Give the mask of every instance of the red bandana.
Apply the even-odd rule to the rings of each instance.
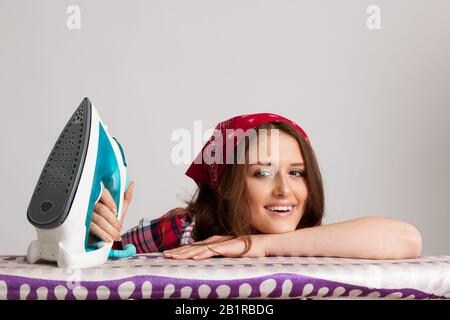
[[[234,117],[219,123],[216,127],[212,136],[205,144],[196,158],[187,170],[185,174],[193,179],[197,184],[204,183],[210,186],[213,190],[217,190],[226,162],[226,156],[229,154],[230,146],[234,147],[238,144],[241,136],[227,135],[226,130],[236,130],[240,129],[245,132],[262,124],[270,122],[285,122],[295,129],[310,143],[308,136],[302,128],[294,122],[288,119],[278,115],[270,113],[258,113],[256,114],[251,114]],[[223,139],[223,155],[226,155],[221,163],[214,163],[208,164],[202,156],[206,148],[211,149],[218,138]],[[214,151],[209,153],[214,158]]]

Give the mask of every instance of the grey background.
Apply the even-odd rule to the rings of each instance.
[[[203,130],[213,127],[221,120],[239,114],[258,112],[275,112],[297,121],[310,136],[324,177],[326,196],[326,224],[368,215],[380,215],[406,220],[419,228],[424,239],[423,255],[450,254],[450,201],[449,192],[450,170],[450,80],[450,1],[440,1],[249,1],[176,0],[167,1],[33,1],[0,0],[0,81],[1,117],[0,254],[24,254],[29,242],[35,239],[34,229],[26,219],[27,206],[44,163],[63,126],[84,97],[90,97],[110,131],[124,146],[131,175],[137,184],[124,228],[133,227],[141,217],[154,218],[179,205],[194,191],[195,183],[183,174],[188,166],[171,163],[170,153],[175,143],[170,138],[174,129],[183,128],[193,131],[194,120],[203,120]],[[67,8],[71,3],[81,7],[81,30],[70,30],[66,28]],[[368,30],[366,9],[371,3],[381,7],[381,30]]]

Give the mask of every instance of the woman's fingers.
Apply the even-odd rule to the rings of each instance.
[[[91,223],[93,223],[100,228],[103,232],[107,234],[109,238],[110,238],[117,241],[121,240],[121,236],[119,231],[113,228],[102,216],[98,214],[94,214]]]
[[[106,242],[117,241],[121,241],[121,232],[123,224],[123,221],[129,205],[132,199],[134,187],[134,181],[131,181],[129,186],[124,195],[124,201],[122,207],[122,213],[120,219],[117,218],[117,208],[115,202],[107,188],[103,188],[101,196],[99,200],[95,205],[89,232]]]
[[[98,237],[105,242],[112,242],[114,241],[112,237],[95,223],[96,222],[91,221],[90,228],[90,233]]]
[[[102,217],[105,221],[105,223],[109,226],[108,230],[110,228],[119,232],[122,230],[122,225],[119,220],[113,212],[106,206],[102,203],[97,203],[94,207],[94,213],[92,218],[95,219],[93,218],[100,219],[96,216]]]
[[[216,248],[209,246],[210,247],[206,249],[208,250],[204,250],[193,256],[193,259],[198,260],[206,259],[207,258],[217,256],[222,256],[222,254],[216,251]]]
[[[234,257],[242,256],[242,251],[245,244],[243,240],[232,236],[214,236],[201,241],[195,242],[195,243],[164,251],[165,258],[186,259],[192,258],[197,260],[215,256]]]
[[[100,202],[106,205],[109,209],[115,213],[117,212],[117,208],[115,202],[107,188],[103,188],[102,194],[100,198]]]
[[[220,244],[213,244],[209,245],[205,244],[200,246],[196,245],[186,245],[176,248],[169,250],[165,250],[164,253],[165,257],[169,258],[180,259],[187,259],[192,258],[197,259],[201,259],[213,256],[219,256],[224,254],[220,253],[222,249],[218,249],[223,246]],[[200,242],[196,242],[197,245]]]
[[[166,257],[170,257],[176,259],[185,259],[194,258],[194,259],[210,257],[212,256],[219,255],[215,250],[212,250],[206,246],[188,246],[182,249],[185,249],[180,251],[174,252],[171,254],[166,254]]]

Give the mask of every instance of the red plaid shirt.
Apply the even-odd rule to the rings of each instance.
[[[127,244],[134,244],[138,253],[158,252],[177,247],[182,245],[194,242],[191,236],[191,232],[195,222],[194,216],[184,208],[179,207],[169,211],[159,218],[153,219],[141,219],[138,225],[127,231],[122,237],[122,241],[114,242],[113,249],[121,249]]]

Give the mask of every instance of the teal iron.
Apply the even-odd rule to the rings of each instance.
[[[54,146],[43,169],[32,196],[27,212],[28,221],[37,229],[37,239],[28,246],[27,259],[31,264],[41,260],[56,261],[59,267],[77,267],[81,268],[95,266],[105,263],[108,258],[122,258],[136,255],[136,248],[132,245],[128,245],[122,250],[112,250],[112,243],[106,243],[95,237],[94,242],[89,242],[89,229],[93,213],[94,205],[98,202],[104,188],[108,189],[114,200],[117,208],[117,218],[121,217],[125,192],[130,182],[123,150],[119,142],[109,134],[97,111],[88,98],[84,99],[67,123]]]

